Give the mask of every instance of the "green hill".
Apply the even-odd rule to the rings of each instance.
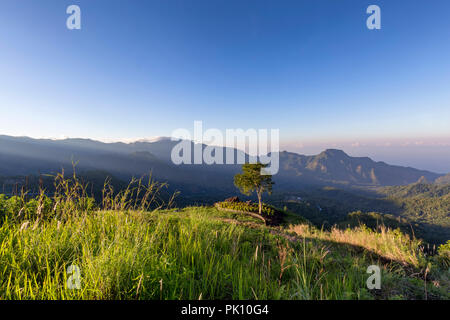
[[[419,248],[419,243],[398,232],[384,229],[377,233],[363,227],[347,230],[320,231],[305,223],[290,226],[268,227],[258,220],[246,215],[228,213],[209,207],[190,207],[179,210],[159,210],[151,212],[129,211],[96,211],[75,214],[65,219],[33,220],[15,222],[11,219],[4,219],[0,231],[0,299],[381,299],[448,299],[448,280],[435,264],[425,257]],[[380,266],[382,271],[382,286],[380,290],[366,289],[367,267],[374,264]],[[67,289],[67,267],[73,264],[79,267],[81,275],[81,290]]]

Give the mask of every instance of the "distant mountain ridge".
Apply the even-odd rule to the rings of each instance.
[[[179,142],[166,139],[158,139],[153,142],[139,141],[128,143],[119,142],[113,143],[105,143],[87,139],[69,139],[63,140],[35,139],[24,137],[0,136],[0,176],[13,176],[36,175],[40,173],[60,172],[61,168],[70,169],[73,162],[77,163],[77,170],[97,170],[106,171],[125,180],[133,176],[138,176],[152,172],[155,178],[177,185],[187,185],[206,188],[223,188],[234,191],[233,177],[240,169],[240,165],[175,165],[170,161],[171,149]],[[433,182],[443,176],[432,172],[406,167],[389,165],[383,162],[376,162],[367,157],[351,157],[341,150],[328,149],[317,155],[309,156],[285,151],[280,153],[280,171],[273,177],[279,189],[293,189],[309,185],[324,185],[328,184],[370,186],[404,185],[421,181]],[[235,156],[243,151],[234,150]]]
[[[407,167],[389,165],[384,162],[376,162],[367,157],[351,157],[341,150],[333,149],[328,149],[315,156],[306,156],[288,152],[284,152],[280,153],[280,163],[283,165],[281,174],[287,177],[303,177],[304,179],[315,180],[326,182],[333,182],[339,184],[350,184],[374,186],[399,185],[404,185],[424,180],[432,182],[439,178],[441,175],[433,172]]]

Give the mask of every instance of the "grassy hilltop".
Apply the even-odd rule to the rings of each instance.
[[[362,225],[351,229],[320,230],[301,217],[279,210],[282,215],[281,224],[270,226],[259,219],[244,213],[225,212],[213,207],[187,207],[183,209],[164,209],[158,202],[157,192],[163,186],[153,183],[144,186],[139,180],[136,188],[129,188],[116,194],[106,185],[102,204],[86,196],[86,189],[76,180],[67,180],[60,176],[56,182],[56,193],[50,197],[42,193],[35,198],[0,196],[0,299],[449,299],[449,286],[448,271],[449,245],[440,247],[439,255],[426,256],[419,240],[413,239],[397,230],[391,230],[381,226],[376,232]],[[380,266],[382,273],[381,290],[370,290],[366,288],[367,267],[374,264]],[[81,279],[80,289],[67,288],[67,268],[71,265],[79,266]]]

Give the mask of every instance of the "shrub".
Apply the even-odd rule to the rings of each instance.
[[[440,245],[438,248],[438,254],[437,258],[439,263],[446,268],[450,268],[450,240],[449,240],[444,244]]]
[[[241,211],[245,212],[258,213],[259,209],[257,204],[252,203],[240,202],[224,202],[226,201],[217,203],[218,206],[222,208],[234,210]],[[262,215],[267,216],[271,216],[280,215],[284,212],[272,206],[263,203],[262,208]]]

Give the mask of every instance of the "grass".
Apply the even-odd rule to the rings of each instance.
[[[378,232],[374,232],[364,225],[359,226],[352,229],[348,228],[343,230],[335,227],[329,232],[321,231],[307,225],[293,225],[289,230],[301,236],[319,239],[325,241],[332,241],[343,244],[348,244],[359,247],[363,250],[374,253],[386,259],[398,262],[404,265],[409,265],[418,268],[425,264],[425,258],[420,249],[421,241],[416,239],[412,239],[407,235],[400,232],[399,229],[393,230],[380,225]]]
[[[287,227],[268,227],[262,222],[247,215],[220,211],[212,207],[190,207],[182,209],[163,209],[160,204],[152,207],[149,200],[155,189],[138,194],[135,188],[116,194],[109,192],[102,206],[87,201],[80,188],[78,194],[69,188],[65,191],[47,198],[41,195],[32,206],[22,197],[0,201],[1,224],[0,229],[0,299],[415,299],[448,299],[448,269],[444,270],[419,250],[419,242],[398,232],[386,229],[375,232],[363,227],[344,230],[335,229],[330,232],[318,230],[299,219],[298,224]],[[380,265],[382,272],[382,290],[366,289],[367,267],[373,264]],[[72,265],[80,267],[81,289],[70,289],[67,284],[68,277],[67,268]],[[290,214],[289,222],[296,221]],[[71,186],[78,185],[72,179]]]
[[[252,298],[269,299],[282,297],[282,290],[277,281],[277,263],[269,263],[276,260],[275,239],[263,233],[248,233],[245,227],[208,218],[211,209],[198,208],[186,210],[181,213],[167,212],[145,213],[110,211],[72,218],[62,224],[54,221],[37,226],[20,229],[19,225],[4,224],[0,230],[1,247],[0,263],[3,267],[0,276],[2,280],[0,296],[6,299],[68,299],[72,298],[91,299],[199,299],[247,299]],[[82,290],[68,290],[65,285],[67,267],[72,264],[78,265],[82,273]],[[272,250],[265,250],[258,255],[259,248],[267,248]],[[259,244],[252,246],[256,240]]]
[[[383,262],[378,258],[334,247],[325,241],[326,237],[304,238],[296,242],[291,242],[276,234],[255,220],[250,228],[248,219],[244,217],[236,223],[229,223],[227,219],[235,218],[213,208],[185,208],[178,212],[172,210],[149,212],[127,211],[99,211],[91,214],[71,217],[64,222],[54,220],[25,226],[7,222],[0,227],[0,298],[5,299],[370,299],[377,298],[365,286],[367,265],[382,264],[385,276],[392,284],[399,280],[406,281],[414,286],[413,298],[423,298],[424,281],[413,283],[402,269],[393,270],[395,264]],[[79,266],[81,273],[81,290],[67,289],[67,267],[73,264]],[[408,290],[396,287],[391,292],[412,295]],[[436,297],[445,298],[441,293],[435,293]]]

